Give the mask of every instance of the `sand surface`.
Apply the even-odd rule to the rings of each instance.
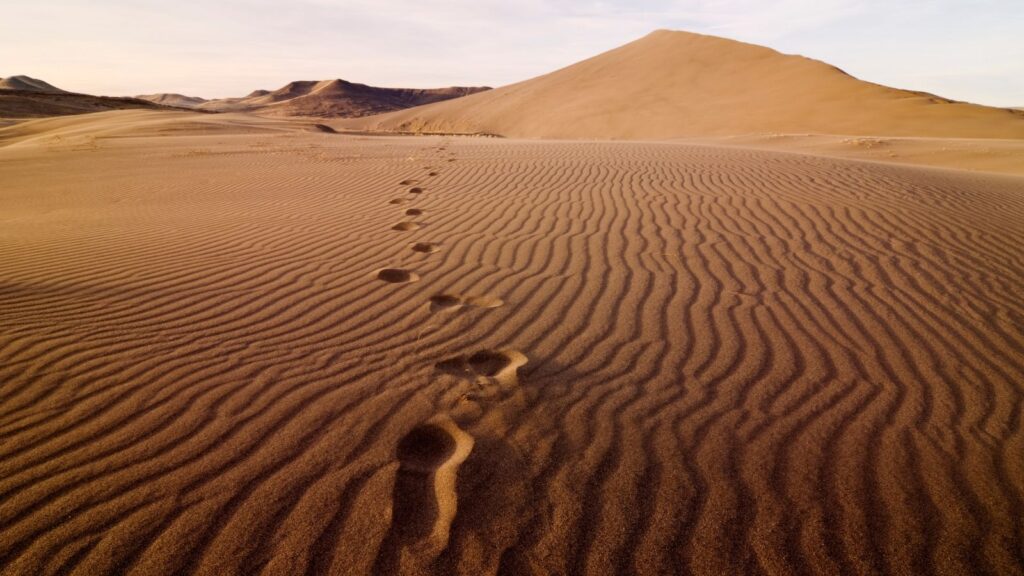
[[[887,137],[809,134],[769,134],[765,135],[754,135],[688,139],[683,141],[692,143],[796,152],[819,156],[849,158],[894,164],[906,164],[947,168],[961,170],[1024,175],[1024,139]]]
[[[1024,574],[1024,178],[687,143],[548,142],[434,137],[367,137],[310,132],[308,125],[230,116],[128,111],[40,121],[0,130],[0,573],[97,575],[544,574]]]

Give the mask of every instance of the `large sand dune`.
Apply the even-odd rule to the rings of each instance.
[[[538,142],[505,140],[341,136],[290,129],[284,122],[182,113],[121,112],[42,121],[0,130],[0,571],[4,574],[652,574],[1024,574],[1024,227],[1024,182],[1022,178],[680,143]]]
[[[549,74],[465,98],[352,122],[350,126],[387,130],[451,133],[489,133],[512,137],[543,138],[651,139],[760,133],[794,133],[981,138],[1024,138],[1024,112],[950,101],[934,95],[895,89],[861,81],[828,64],[798,56],[785,55],[767,48],[711,36],[662,30],[629,44]]]

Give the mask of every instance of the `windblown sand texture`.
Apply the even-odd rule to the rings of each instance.
[[[0,131],[0,573],[101,575],[550,574],[1024,574],[1024,179],[1013,177],[681,143],[554,142],[332,135],[281,122],[214,115],[131,111],[31,122]]]

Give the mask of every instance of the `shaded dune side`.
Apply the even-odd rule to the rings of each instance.
[[[192,141],[65,156],[61,172],[41,171],[30,156],[3,164],[6,182],[34,182],[3,191],[11,216],[0,239],[0,383],[0,564],[5,574],[323,574],[385,572],[398,554],[437,526],[439,493],[423,481],[459,453],[456,509],[443,546],[428,546],[420,570],[440,574],[519,573],[1021,574],[1024,570],[1024,428],[1021,411],[1024,376],[1024,241],[1022,180],[749,151],[652,144],[539,143],[333,138],[318,151],[301,142],[260,151],[242,142],[222,144],[216,156],[185,155]],[[432,295],[490,295],[504,305],[437,312]],[[473,441],[460,443],[422,424],[450,412]],[[390,229],[409,205],[424,209],[422,227],[400,233]],[[157,184],[143,154],[157,154],[171,166]],[[39,199],[58,192],[71,215],[50,212]],[[102,188],[81,186],[101,174],[110,180]]]

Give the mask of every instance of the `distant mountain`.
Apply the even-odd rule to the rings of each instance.
[[[245,97],[208,100],[203,98],[174,93],[161,93],[142,95],[135,97],[104,97],[66,92],[43,81],[25,76],[13,76],[0,79],[0,117],[16,118],[74,114],[125,108],[186,109],[208,112],[247,112],[273,116],[305,116],[331,118],[351,118],[383,113],[459,97],[490,89],[485,87],[454,87],[434,89],[381,88],[339,80],[311,81],[296,81],[276,90],[255,90]]]
[[[1024,113],[949,100],[930,94],[886,87],[854,78],[835,67],[819,61],[728,39],[685,32],[661,30],[618,48],[548,74],[483,93],[348,123],[353,128],[427,132],[489,133],[513,137],[540,138],[658,139],[701,136],[779,133],[817,133],[861,135],[1024,138]]]
[[[47,82],[22,75],[17,75],[4,78],[0,78],[0,90],[14,90],[51,93],[65,93],[65,91],[55,87]]]
[[[193,108],[208,101],[205,98],[189,96],[175,93],[158,93],[156,94],[140,95],[135,97],[137,98],[159,104],[177,107],[189,108]]]
[[[230,98],[206,101],[195,107],[199,109],[220,112],[252,112],[265,115],[284,116],[341,117],[359,117],[387,112],[460,97],[490,89],[485,87],[453,87],[433,89],[382,88],[335,79],[319,81],[294,81],[274,91],[258,90],[243,98]]]
[[[44,81],[24,76],[14,76],[0,79],[0,118],[29,118],[81,114],[93,112],[126,109],[141,109],[170,110],[179,109],[144,100],[132,98],[96,96],[69,92],[59,89]]]

